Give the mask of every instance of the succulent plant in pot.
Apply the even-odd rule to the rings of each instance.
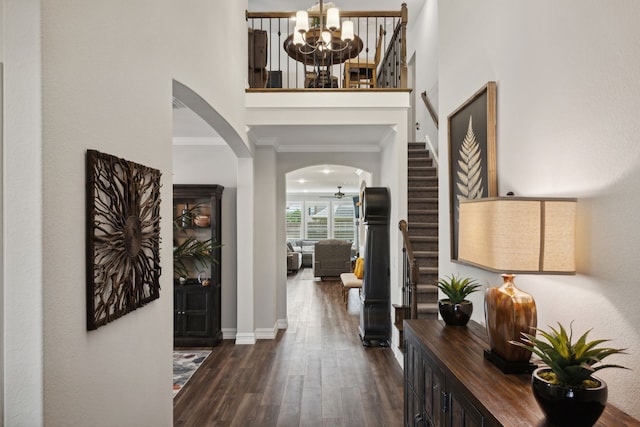
[[[473,303],[465,298],[469,295],[477,290],[482,286],[474,280],[470,278],[460,278],[454,275],[448,277],[439,279],[436,286],[448,297],[439,301],[439,311],[441,316],[447,325],[456,326],[463,326],[467,324],[473,311]]]
[[[532,388],[534,396],[550,424],[558,426],[592,426],[603,412],[606,404],[608,392],[607,384],[601,379],[594,376],[595,372],[607,368],[617,368],[628,369],[623,366],[615,364],[602,364],[603,359],[614,354],[625,354],[626,349],[606,347],[601,345],[610,340],[602,339],[588,341],[589,329],[574,342],[571,323],[568,334],[564,326],[558,322],[558,328],[550,327],[548,332],[537,328],[540,339],[532,334],[523,333],[522,341],[511,343],[530,350],[542,360],[547,366],[537,368],[532,375]]]

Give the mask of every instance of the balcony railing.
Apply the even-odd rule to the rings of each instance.
[[[248,57],[248,71],[249,91],[276,90],[309,90],[326,89],[377,90],[383,88],[407,88],[406,40],[407,8],[404,3],[399,11],[340,11],[340,21],[351,20],[354,24],[354,32],[359,40],[343,52],[334,51],[330,60],[321,63],[311,55],[304,55],[292,42],[295,23],[292,19],[296,12],[246,12],[249,36]],[[318,13],[309,12],[310,18],[319,17]]]

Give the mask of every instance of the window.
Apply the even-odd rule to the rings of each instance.
[[[347,202],[332,202],[332,232],[333,238],[354,241],[354,221],[355,215],[353,201]]]
[[[321,240],[330,238],[355,241],[355,218],[354,205],[349,197],[348,201],[288,201],[286,209],[286,239],[298,239]]]
[[[287,204],[286,215],[286,235],[287,239],[301,239],[303,235],[302,232],[302,222],[303,202],[292,202]]]
[[[310,240],[318,240],[327,239],[329,235],[328,225],[329,209],[329,202],[305,202],[306,210],[306,216],[305,220],[306,230],[306,238]]]

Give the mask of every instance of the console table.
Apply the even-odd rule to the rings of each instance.
[[[472,321],[465,327],[445,326],[441,320],[404,320],[404,423],[405,427],[426,426],[467,426],[522,426],[543,427],[547,425],[532,393],[529,374],[504,374],[484,358],[482,351],[488,347],[485,328]],[[640,426],[640,422],[609,403],[596,426]]]

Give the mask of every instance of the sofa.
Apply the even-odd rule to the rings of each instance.
[[[301,253],[301,267],[313,267],[313,257],[315,246],[316,241],[311,240],[299,239],[288,239],[288,245],[290,244],[294,252]]]
[[[301,252],[295,252],[291,244],[287,241],[287,273],[292,273],[297,271],[301,268],[302,264],[302,256]]]
[[[347,272],[351,272],[351,260],[352,246],[349,241],[332,239],[327,239],[316,242],[314,252],[314,277],[339,277],[341,273]]]

